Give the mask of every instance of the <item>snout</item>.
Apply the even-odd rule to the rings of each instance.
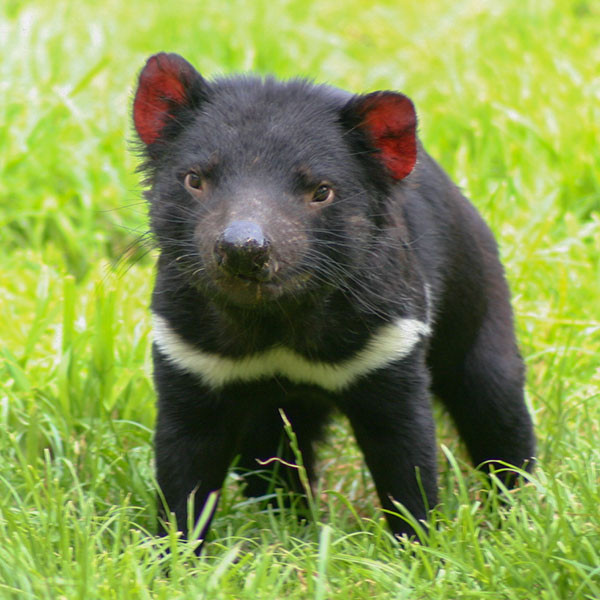
[[[240,220],[229,223],[217,239],[214,246],[214,252],[216,263],[220,269],[229,276],[256,282],[265,282],[271,279],[270,261],[271,257],[271,242],[259,224],[253,221]]]

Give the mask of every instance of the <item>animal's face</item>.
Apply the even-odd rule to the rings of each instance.
[[[282,83],[269,79],[239,78],[208,83],[178,56],[159,55],[150,59],[141,75],[134,107],[134,121],[148,155],[152,227],[163,253],[189,276],[189,281],[222,302],[245,306],[266,306],[271,301],[296,300],[351,283],[354,273],[368,258],[385,209],[379,201],[390,183],[407,175],[416,160],[415,119],[411,102],[403,96],[389,93],[356,97],[301,81]]]

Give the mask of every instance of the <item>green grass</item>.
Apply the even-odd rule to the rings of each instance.
[[[0,8],[0,555],[0,598],[9,598],[387,598],[600,599],[600,381],[599,355],[600,229],[600,6],[594,0],[407,1],[327,0],[156,2],[5,0]],[[509,495],[509,507],[497,510],[498,499],[469,467],[447,417],[439,411],[441,505],[431,518],[437,524],[422,547],[402,548],[392,542],[375,501],[372,485],[343,421],[333,424],[331,442],[322,448],[320,490],[315,499],[316,522],[301,526],[289,511],[270,511],[245,500],[232,480],[225,489],[204,558],[194,559],[192,546],[154,538],[155,505],[151,439],[155,414],[149,355],[150,337],[148,311],[154,257],[136,249],[136,239],[147,230],[129,116],[134,80],[147,55],[160,50],[178,51],[208,75],[250,70],[286,77],[301,74],[357,91],[398,88],[416,100],[424,143],[470,196],[497,233],[513,291],[522,350],[528,365],[528,392],[537,423],[540,462],[528,485]]]

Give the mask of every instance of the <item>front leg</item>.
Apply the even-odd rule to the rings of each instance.
[[[349,418],[357,440],[373,478],[389,525],[394,534],[411,536],[416,533],[411,525],[397,515],[398,511],[392,500],[402,503],[414,517],[420,520],[426,518],[427,509],[435,506],[437,502],[437,481],[435,427],[431,410],[428,390],[429,380],[422,351],[418,349],[408,357],[363,379],[346,395],[340,407]]]
[[[155,384],[158,394],[158,417],[155,438],[156,472],[159,486],[169,510],[175,514],[177,525],[186,537],[190,534],[189,525],[195,526],[210,494],[220,490],[231,462],[236,453],[244,418],[242,403],[236,402],[219,393],[208,389],[194,376],[181,371],[168,362],[158,350],[154,349]],[[212,513],[199,534],[199,539],[204,539],[212,518]],[[188,515],[188,498],[194,492],[193,515]],[[164,534],[164,528],[159,521],[159,531]],[[165,517],[161,502],[161,517]]]

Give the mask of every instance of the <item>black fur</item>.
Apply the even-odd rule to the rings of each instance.
[[[431,391],[443,402],[455,421],[475,465],[499,461],[531,469],[535,445],[531,421],[523,399],[523,365],[515,341],[509,293],[492,234],[479,215],[417,141],[417,162],[409,176],[395,177],[384,161],[406,159],[386,145],[390,135],[409,145],[411,132],[388,132],[385,118],[369,126],[366,112],[383,97],[409,103],[400,95],[359,96],[300,80],[284,81],[237,76],[207,83],[179,56],[162,54],[151,58],[141,76],[134,112],[144,147],[152,229],[161,251],[151,309],[194,348],[222,357],[239,359],[282,346],[315,363],[339,364],[354,357],[383,326],[403,317],[431,325],[431,334],[422,336],[407,356],[360,376],[338,390],[276,375],[256,380],[239,379],[213,386],[174,363],[154,344],[154,362],[159,411],[155,443],[158,482],[180,528],[186,532],[188,494],[195,492],[195,521],[209,493],[219,489],[235,456],[240,470],[252,470],[282,449],[283,459],[293,461],[278,410],[282,407],[293,425],[310,478],[314,477],[314,444],[334,408],[347,415],[374,479],[383,508],[396,513],[392,498],[404,504],[418,520],[437,503],[435,429],[430,406]],[[221,241],[238,238],[231,224],[256,223],[265,237],[235,247],[251,266],[239,267]],[[257,475],[247,478],[246,494],[257,496],[267,493],[269,482]],[[391,529],[397,534],[414,534],[407,521],[386,512]],[[185,176],[191,171],[200,183],[196,189]],[[291,477],[291,488],[302,491],[297,478]]]

